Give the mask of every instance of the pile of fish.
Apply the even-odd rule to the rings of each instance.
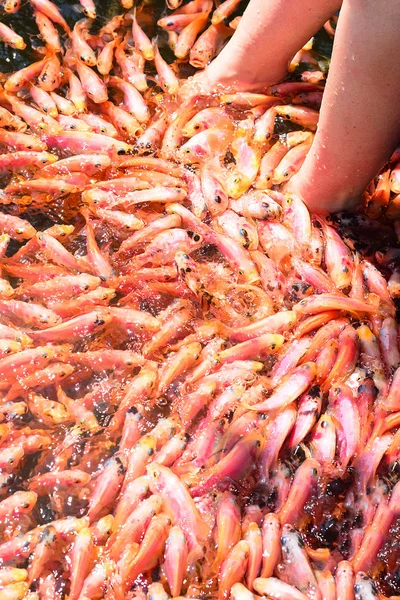
[[[211,0],[171,1],[157,25],[151,3],[132,11],[132,1],[124,0],[119,14],[93,35],[90,28],[97,9],[90,0],[81,1],[86,17],[71,29],[56,6],[48,0],[29,0],[42,40],[38,60],[0,80],[0,259],[0,600],[56,600],[164,600],[170,597],[294,600],[368,600],[400,597],[400,358],[396,304],[400,289],[400,151],[365,193],[365,212],[324,218],[310,213],[302,202],[283,188],[305,159],[316,129],[325,75],[310,43],[293,60],[291,78],[262,94],[236,93],[209,95],[184,79],[215,56],[237,26],[239,0],[227,0],[215,8]],[[23,50],[25,39],[2,23],[0,35],[8,44]],[[5,1],[4,11],[17,11],[20,3]]]

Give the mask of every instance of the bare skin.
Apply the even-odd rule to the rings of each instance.
[[[296,53],[341,6],[341,0],[251,0],[234,35],[219,55],[205,70],[210,86],[221,85],[233,88],[237,91],[247,91],[258,90],[283,79],[287,73],[288,64]]]
[[[379,11],[373,0],[344,0],[336,32],[331,66],[321,110],[318,130],[312,147],[301,169],[291,182],[292,190],[304,199],[310,208],[317,211],[335,211],[345,208],[352,208],[367,186],[387,161],[400,139],[400,64],[396,57],[399,46],[400,16],[400,1],[383,0],[379,5]]]
[[[390,156],[400,138],[400,63],[398,59],[400,20],[400,0],[381,0],[378,6],[374,0],[343,0],[336,33],[331,65],[323,100],[318,128],[312,148],[299,172],[290,182],[290,190],[300,196],[313,211],[330,212],[354,207],[367,186]],[[337,0],[269,0],[251,0],[235,34],[219,56],[211,63],[200,77],[203,86],[210,89],[227,88],[244,91],[261,90],[285,77],[288,61],[341,5]]]

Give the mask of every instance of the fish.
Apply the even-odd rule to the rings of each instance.
[[[68,33],[71,31],[68,25],[58,9],[50,0],[30,0],[32,7],[36,10],[42,13],[55,23],[59,25]]]
[[[188,548],[185,535],[182,529],[178,526],[173,526],[169,531],[168,537],[166,541],[165,550],[165,566],[166,576],[171,593],[173,597],[178,597],[180,594],[185,573],[187,566]]]
[[[304,546],[301,536],[295,528],[290,525],[286,524],[282,526],[281,545],[281,549],[283,561],[283,565],[287,565],[289,568],[287,572],[288,582],[306,595],[321,599],[322,597],[320,590]]]
[[[245,573],[247,568],[250,549],[248,542],[244,540],[241,540],[233,547],[221,567],[219,575],[219,581],[218,596],[221,600],[229,597],[231,588],[235,583],[239,583],[242,579]]]
[[[2,22],[0,25],[0,39],[8,45],[12,47],[20,50],[24,50],[26,48],[26,44],[22,36],[18,35],[14,30]]]
[[[281,527],[279,519],[274,513],[270,513],[264,516],[262,527],[262,563],[260,575],[261,578],[267,578],[271,577],[280,559],[281,553],[280,543]]]
[[[150,489],[155,493],[159,493],[163,498],[169,512],[171,512],[175,521],[181,528],[185,534],[187,540],[189,551],[188,561],[196,560],[203,555],[203,551],[201,547],[200,541],[206,537],[208,530],[207,524],[202,518],[189,492],[186,487],[174,473],[168,468],[156,463],[152,463],[147,467],[147,471],[150,481]]]
[[[267,578],[259,578],[254,581],[254,586],[257,593],[263,595],[268,594],[268,596],[274,600],[278,600],[283,597],[287,598],[287,600],[304,600],[308,597],[295,587],[281,580],[274,577]]]
[[[311,146],[318,123],[325,75],[314,56],[317,42],[309,42],[291,62],[307,69],[259,92],[206,87],[207,67],[240,25],[245,4],[235,0],[169,0],[155,10],[148,2],[136,7],[128,0],[102,11],[90,0],[82,0],[70,11],[47,0],[30,0],[28,8],[13,0],[5,2],[0,37],[18,55],[0,84],[0,392],[0,514],[2,518],[0,594],[13,598],[138,600],[209,596],[247,600],[261,598],[364,598],[395,595],[395,551],[393,524],[399,512],[397,471],[400,417],[398,329],[396,315],[399,252],[398,149],[364,194],[362,211],[321,217],[309,211],[302,199],[288,190]],[[27,11],[33,16],[28,36],[16,26]]]

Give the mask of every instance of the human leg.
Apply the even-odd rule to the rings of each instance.
[[[373,0],[344,0],[337,26],[331,65],[323,100],[318,128],[312,147],[301,169],[291,182],[290,189],[299,194],[313,211],[334,211],[353,204],[391,155],[400,137],[400,63],[398,56],[400,45],[400,0],[382,0],[378,4]]]
[[[251,0],[234,35],[219,55],[206,69],[207,78],[212,85],[232,86],[236,91],[258,89],[279,81],[286,75],[288,63],[298,51],[341,6],[341,0]]]

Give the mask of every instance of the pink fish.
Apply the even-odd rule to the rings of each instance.
[[[94,310],[90,312],[73,318],[61,324],[50,327],[45,330],[39,332],[37,331],[33,332],[33,337],[38,341],[49,341],[53,342],[71,339],[84,335],[88,335],[103,330],[112,320],[111,315],[103,310]]]
[[[353,372],[357,362],[359,350],[357,334],[353,327],[349,325],[345,327],[339,335],[338,342],[338,351],[335,363],[324,383],[321,390],[325,391],[334,383],[340,383],[346,380]]]
[[[87,515],[91,522],[95,521],[98,517],[100,513],[107,509],[108,506],[112,505],[118,495],[125,473],[124,465],[120,458],[117,456],[110,459],[105,465],[96,482],[96,484],[90,499],[88,512]]]
[[[29,0],[34,9],[42,13],[55,23],[59,25],[68,33],[70,33],[70,29],[66,22],[59,11],[57,7],[49,0]]]
[[[323,600],[321,593],[306,551],[304,547],[304,543],[299,532],[295,530],[290,524],[284,524],[282,528],[281,543],[281,548],[283,561],[283,565],[288,567],[287,571],[288,583],[294,586],[306,595],[319,600]]]
[[[71,69],[66,69],[67,73],[69,87],[68,94],[68,98],[72,101],[75,106],[78,113],[82,113],[87,109],[86,95],[83,89],[82,84],[79,78],[73,73]]]
[[[108,75],[112,68],[114,57],[114,51],[116,46],[120,41],[120,37],[115,37],[115,38],[107,42],[99,53],[97,57],[97,70],[103,75]]]
[[[390,386],[388,395],[383,402],[386,409],[387,410],[395,411],[400,410],[400,391],[399,387],[400,375],[400,366],[395,372]]]
[[[336,231],[321,219],[319,219],[325,238],[325,244],[324,259],[326,263],[327,270],[329,275],[337,287],[341,289],[348,287],[351,283],[353,270],[354,267],[352,257],[349,249],[344,243]]]
[[[221,566],[218,579],[219,581],[218,596],[219,600],[228,600],[231,588],[235,583],[239,583],[245,575],[248,563],[249,552],[250,550],[248,542],[244,540],[241,540],[234,546]]]
[[[13,92],[15,93],[22,89],[25,85],[40,74],[43,67],[47,60],[47,57],[39,61],[33,63],[13,73],[7,79],[4,86],[4,90],[7,92]]]
[[[214,564],[219,565],[225,560],[231,549],[234,546],[240,541],[241,533],[241,517],[239,507],[235,497],[228,491],[223,493],[219,501],[216,518],[216,537],[217,553]]]
[[[315,423],[321,411],[321,393],[318,386],[313,386],[310,390],[302,395],[299,400],[297,418],[292,431],[288,439],[289,446],[294,448],[301,443],[311,430]]]
[[[249,589],[252,590],[254,581],[259,575],[261,570],[263,550],[262,533],[256,522],[251,522],[244,537],[249,545],[249,551],[246,576],[246,582]]]
[[[264,155],[261,161],[258,178],[255,183],[255,188],[264,190],[271,188],[273,184],[272,182],[275,170],[291,148],[278,140]]]
[[[132,20],[132,36],[134,44],[136,48],[143,56],[148,62],[154,59],[154,53],[153,46],[150,40],[138,23],[137,21],[135,12],[129,15]]]
[[[80,0],[80,3],[83,9],[83,12],[87,18],[91,19],[95,19],[96,17],[96,6],[93,0]]]
[[[40,346],[35,348],[27,348],[14,355],[8,356],[0,360],[0,374],[4,380],[0,382],[0,386],[3,390],[3,385],[8,386],[10,381],[12,382],[13,378],[22,374],[26,375],[33,371],[44,367],[56,356],[57,352],[55,348],[50,346]]]
[[[114,566],[111,561],[106,562],[96,563],[92,571],[88,574],[83,583],[81,591],[81,598],[95,598],[96,596],[105,592],[106,582],[112,575]]]
[[[69,596],[71,600],[76,600],[80,597],[80,593],[85,579],[89,572],[93,550],[93,543],[91,533],[89,528],[84,528],[78,532],[73,544],[70,556],[70,591]]]
[[[24,40],[21,36],[16,33],[9,27],[6,24],[2,23],[0,25],[0,38],[3,42],[12,47],[23,51],[26,47]]]
[[[205,28],[208,20],[209,10],[197,14],[196,18],[183,28],[179,35],[174,50],[175,57],[182,59],[186,57],[189,53],[194,44],[197,37]]]
[[[99,104],[108,100],[108,96],[107,87],[99,76],[92,69],[79,59],[76,61],[76,67],[82,86],[84,92],[94,103]]]
[[[286,105],[284,106],[276,106],[275,109],[277,113],[285,119],[287,119],[294,123],[298,124],[307,129],[315,130],[318,124],[319,112],[313,109],[306,107],[291,105]]]
[[[95,53],[87,42],[85,38],[87,37],[88,29],[88,24],[85,20],[81,20],[76,23],[72,31],[70,36],[72,48],[73,53],[83,62],[88,66],[91,67],[96,65],[97,61]]]
[[[259,578],[254,581],[254,588],[257,593],[263,596],[268,596],[273,600],[281,600],[283,597],[286,600],[306,600],[308,597],[296,588],[281,580],[274,577],[267,578]]]
[[[292,148],[287,152],[273,172],[272,183],[276,185],[282,183],[298,172],[306,157],[312,145],[308,142],[304,142]]]
[[[168,537],[166,541],[165,554],[165,566],[166,576],[171,593],[173,597],[178,597],[180,594],[187,566],[188,549],[185,534],[179,526],[175,526],[170,529]]]
[[[108,541],[106,546],[110,552],[110,557],[114,560],[119,560],[128,541],[136,543],[140,542],[152,518],[160,512],[162,504],[162,500],[161,496],[157,494],[153,494],[149,498],[142,500],[138,506],[130,513],[124,523]]]
[[[37,501],[37,494],[30,492],[18,491],[11,495],[0,503],[0,514],[2,519],[8,518],[13,515],[15,518],[20,514],[29,514],[34,508]]]
[[[321,416],[317,424],[313,430],[310,441],[310,448],[311,454],[320,464],[323,469],[327,472],[331,470],[334,462],[337,438],[335,424],[331,415],[324,413]]]
[[[375,313],[377,309],[372,305],[359,300],[329,293],[324,293],[317,296],[312,296],[301,301],[292,308],[300,314],[317,314],[317,313],[329,310],[341,310],[352,314],[367,313]]]
[[[246,193],[240,198],[235,200],[231,200],[229,204],[231,209],[248,218],[250,217],[255,219],[264,220],[280,220],[282,213],[282,206],[270,195],[268,190],[255,190]]]
[[[33,167],[39,168],[54,163],[57,159],[56,155],[46,152],[20,151],[10,154],[4,155],[0,155],[0,168],[5,170],[16,171],[16,172]]]
[[[150,522],[144,536],[137,553],[135,557],[128,567],[127,572],[123,574],[124,585],[125,589],[129,589],[137,577],[143,572],[153,568],[157,565],[163,553],[168,536],[171,523],[171,519],[165,514],[162,513],[155,516]]]
[[[212,15],[212,23],[216,25],[217,24],[221,23],[231,15],[236,9],[240,3],[240,0],[226,0],[220,4],[214,11]]]
[[[120,496],[114,511],[113,531],[114,535],[124,524],[129,516],[146,496],[149,491],[149,481],[146,475],[137,478],[126,486],[125,490]]]
[[[141,123],[145,123],[149,121],[150,115],[148,108],[142,96],[134,86],[120,78],[116,77],[111,77],[108,82],[108,87],[115,87],[121,90],[124,95],[124,104],[127,111],[132,115]]]
[[[103,135],[95,133],[72,131],[65,131],[55,135],[49,135],[45,136],[46,143],[51,147],[58,149],[67,154],[95,153],[104,152],[112,157],[117,154],[127,154],[131,151],[132,147],[124,142],[112,138],[107,135]]]
[[[221,362],[232,362],[236,360],[258,359],[261,356],[269,354],[273,354],[279,350],[284,341],[283,335],[277,334],[273,334],[267,333],[262,335],[238,344],[226,350],[221,351],[217,355],[217,359]]]
[[[321,470],[318,461],[311,459],[306,459],[296,471],[288,496],[285,503],[278,514],[279,519],[282,524],[288,523],[295,524],[303,513],[305,504],[311,493],[316,483]]]
[[[192,499],[190,494],[186,487],[181,481],[171,470],[166,467],[153,463],[146,468],[150,479],[150,487],[153,493],[160,493],[165,503],[168,510],[173,516],[174,521],[181,527],[185,534],[190,552],[189,561],[194,560],[203,555],[203,551],[200,545],[200,541],[204,539],[208,533],[208,527],[206,523],[202,518]]]
[[[338,564],[335,575],[336,588],[337,600],[353,600],[354,596],[353,588],[354,584],[354,575],[353,570],[351,564],[347,561],[342,561]]]
[[[72,470],[68,470],[56,472],[50,472],[35,476],[29,482],[29,487],[31,491],[35,491],[39,495],[47,494],[56,487],[60,488],[69,489],[86,485],[90,481],[91,477],[89,474],[81,470],[74,469]]]
[[[115,58],[122,72],[123,79],[135,86],[138,91],[142,92],[146,91],[148,87],[146,77],[144,70],[145,59],[139,51],[134,50],[129,54],[125,53],[126,41],[124,41],[116,46],[115,51]]]
[[[39,152],[47,150],[47,144],[34,134],[27,134],[19,132],[0,129],[0,144],[16,151],[35,151]]]
[[[286,439],[294,425],[296,420],[297,411],[293,405],[289,405],[276,416],[268,431],[268,438],[262,450],[260,461],[260,469],[263,479],[267,480],[269,477],[270,470],[276,467],[278,456]]]
[[[251,406],[249,406],[249,409],[263,412],[277,409],[286,406],[297,399],[299,396],[309,388],[315,378],[316,372],[316,368],[315,363],[307,362],[296,368],[278,387],[278,388],[265,402]]]
[[[280,543],[281,527],[278,517],[274,513],[270,513],[265,515],[262,527],[262,542],[263,546],[262,555],[262,565],[260,577],[265,578],[271,577],[280,559],[281,553]]]
[[[228,38],[233,35],[233,30],[221,23],[214,24],[213,23],[201,34],[190,50],[189,63],[197,68],[205,68],[209,63],[220,51]]]
[[[191,488],[190,492],[193,497],[201,495],[208,492],[213,489],[226,489],[227,485],[229,481],[240,481],[250,472],[254,469],[255,463],[260,451],[260,436],[253,433],[249,433],[239,440],[235,446],[215,465],[209,468],[201,475],[199,483]]]
[[[44,90],[48,92],[52,92],[60,86],[61,78],[61,66],[57,56],[54,54],[49,57],[45,62],[41,71],[38,77],[38,85]]]
[[[254,134],[253,141],[260,144],[266,142],[271,139],[274,132],[275,121],[276,117],[276,112],[273,106],[264,111],[266,112],[258,118],[255,123]]]
[[[57,533],[55,529],[51,524],[42,531],[40,542],[36,546],[32,555],[28,569],[28,583],[30,584],[39,578],[45,570],[46,563],[51,560],[52,555],[54,555],[57,539]]]
[[[64,247],[59,241],[47,233],[41,232],[36,235],[40,251],[41,251],[45,254],[47,259],[67,268],[81,271],[89,270],[88,264],[81,258],[76,258],[68,251]]]

